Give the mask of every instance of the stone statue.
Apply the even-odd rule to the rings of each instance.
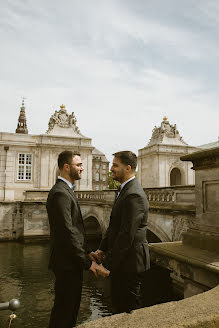
[[[52,115],[51,116],[48,125],[48,130],[46,131],[47,135],[55,126],[56,125],[62,128],[70,128],[74,130],[77,134],[80,134],[80,130],[79,129],[76,125],[77,121],[74,112],[71,112],[73,113],[69,115],[66,110],[64,105],[61,105],[59,111],[56,110],[54,114]]]
[[[164,117],[160,127],[157,127],[155,126],[152,132],[152,136],[148,144],[148,146],[153,144],[162,143],[164,137],[170,138],[174,138],[177,140],[175,141],[180,141],[181,143],[186,144],[183,140],[178,131],[176,128],[176,124],[172,125],[169,122],[166,117]]]

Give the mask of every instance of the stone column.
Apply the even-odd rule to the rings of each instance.
[[[195,178],[196,182],[195,186],[196,204],[196,219],[194,225],[190,227],[187,233],[184,234],[183,239],[183,244],[214,252],[219,252],[219,148],[214,148],[208,150],[197,152],[180,158],[184,161],[192,161],[195,172]]]
[[[181,157],[181,160],[192,162],[195,175],[196,217],[190,222],[188,231],[184,233],[182,242],[175,242],[151,244],[150,247],[152,261],[159,265],[168,269],[183,280],[184,284],[184,297],[188,297],[203,292],[216,286],[219,284],[219,147],[206,150],[200,151]]]

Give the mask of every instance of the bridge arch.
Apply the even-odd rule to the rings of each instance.
[[[101,226],[96,216],[92,215],[88,215],[84,218],[83,223],[84,221],[84,226],[87,238],[91,240],[94,239],[101,239],[102,237],[102,233]]]
[[[149,229],[147,229],[147,241],[150,243],[154,243],[161,242],[160,238]]]
[[[166,232],[162,230],[159,226],[154,225],[152,221],[151,223],[149,220],[148,225],[148,229],[149,231],[147,235],[151,238],[151,241],[148,240],[148,242],[169,242],[171,241],[169,237],[166,233]]]

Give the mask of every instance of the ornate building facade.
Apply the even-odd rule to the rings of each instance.
[[[92,176],[93,170],[93,150],[95,149],[92,144],[92,139],[82,135],[77,125],[77,121],[74,112],[69,115],[64,105],[60,105],[60,110],[55,112],[50,118],[46,134],[34,135],[28,134],[25,112],[24,100],[23,101],[18,121],[18,125],[15,133],[0,132],[0,201],[6,201],[23,200],[25,190],[49,190],[55,182],[58,172],[57,162],[58,154],[64,150],[72,150],[80,152],[83,163],[85,169],[81,180],[77,182],[77,190],[92,190],[94,177]],[[101,181],[101,187],[107,186],[107,182]],[[105,157],[104,163],[108,163]]]
[[[164,117],[159,128],[155,126],[152,132],[152,136],[147,146],[139,150],[138,155],[138,179],[142,186],[146,188],[155,187],[166,187],[176,185],[187,185],[195,183],[194,173],[192,169],[192,162],[181,162],[180,157],[198,150],[198,148],[190,146],[182,139],[175,125],[170,124],[166,117]]]

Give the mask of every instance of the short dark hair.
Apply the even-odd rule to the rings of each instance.
[[[130,151],[121,151],[113,154],[114,157],[119,159],[120,160],[122,164],[126,165],[130,165],[132,169],[132,171],[135,171],[137,166],[137,158],[136,154]]]
[[[62,169],[65,163],[66,164],[71,164],[72,158],[74,158],[76,156],[80,156],[80,153],[75,151],[66,151],[68,150],[61,152],[58,157],[58,165],[59,169]]]

